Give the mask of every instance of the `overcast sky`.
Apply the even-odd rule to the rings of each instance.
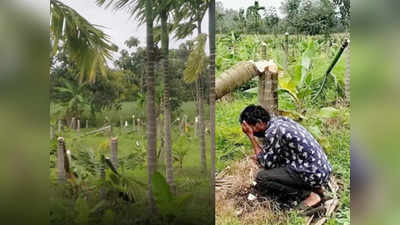
[[[80,14],[86,18],[90,23],[98,25],[103,26],[102,30],[111,37],[112,42],[117,45],[120,49],[127,48],[124,43],[129,37],[134,36],[140,40],[141,46],[145,46],[146,42],[146,29],[145,24],[140,27],[135,18],[130,18],[130,14],[122,10],[123,11],[114,11],[111,7],[107,9],[101,8],[96,5],[94,0],[60,0],[65,4],[66,4],[74,9]],[[174,40],[171,36],[170,41],[170,48],[177,48],[182,43],[186,40]],[[208,12],[204,18],[202,25],[202,29],[203,33],[208,33]],[[191,36],[186,39],[191,39],[195,38],[195,36]]]
[[[61,1],[74,9],[83,16],[90,22],[93,24],[99,25],[103,27],[104,32],[110,36],[112,42],[117,45],[121,49],[126,48],[124,43],[129,37],[133,36],[139,39],[141,43],[141,46],[145,46],[146,30],[145,25],[139,26],[135,18],[129,18],[129,14],[124,11],[115,12],[110,8],[106,9],[96,6],[95,0],[61,0]],[[237,9],[242,8],[246,8],[254,3],[254,0],[216,0],[222,2],[225,8]],[[275,6],[278,10],[283,0],[259,0],[260,5],[266,7]],[[170,39],[170,48],[176,48],[188,39],[192,39],[196,36],[191,36],[184,40],[178,40]],[[204,18],[202,25],[202,30],[204,33],[208,33],[208,12]],[[45,4],[39,4],[35,2],[39,5],[48,6],[48,1],[39,1]],[[31,0],[22,0],[25,1],[34,2]],[[208,51],[208,42],[206,48]]]

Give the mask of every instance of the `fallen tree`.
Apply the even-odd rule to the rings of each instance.
[[[216,99],[219,99],[243,85],[255,77],[259,77],[258,93],[259,99],[259,104],[277,115],[278,97],[277,99],[278,77],[278,66],[272,61],[266,61],[264,60],[255,62],[251,61],[240,62],[231,68],[223,72],[216,80],[216,85],[215,89],[216,95]]]

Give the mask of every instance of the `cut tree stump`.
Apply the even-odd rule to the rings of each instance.
[[[64,183],[66,180],[65,160],[66,156],[65,147],[65,142],[63,137],[59,137],[57,140],[58,145],[57,148],[57,165],[58,175],[58,179],[60,183]]]
[[[111,138],[110,148],[111,152],[111,160],[115,168],[118,168],[118,140],[115,136],[114,138]]]
[[[53,125],[50,125],[50,139],[52,140],[54,137],[54,129]]]
[[[80,125],[80,121],[78,118],[77,123],[77,132],[80,133],[81,123]]]

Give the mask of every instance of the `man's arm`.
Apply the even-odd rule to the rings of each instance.
[[[242,125],[243,132],[246,133],[253,146],[254,151],[255,155],[251,158],[261,167],[263,167],[267,169],[271,168],[275,168],[277,166],[277,162],[279,158],[273,147],[279,139],[280,133],[278,127],[272,126],[270,127],[271,129],[267,131],[265,135],[266,141],[266,145],[262,148],[259,144],[254,136],[253,132],[247,130],[252,128],[245,122]]]
[[[249,139],[252,144],[255,155],[254,155],[250,157],[255,163],[258,167],[261,167],[260,163],[258,161],[258,156],[261,151],[262,153],[262,149],[254,136],[254,134],[252,128],[244,121],[242,124],[242,128],[243,132],[247,135]]]
[[[250,141],[252,144],[255,155],[258,155],[262,150],[262,149],[254,136],[255,135],[248,135],[248,137]]]

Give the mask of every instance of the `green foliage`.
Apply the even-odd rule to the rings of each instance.
[[[88,225],[89,223],[89,218],[90,210],[88,205],[86,201],[82,198],[78,198],[76,201],[75,205],[75,209],[77,213],[77,217],[76,217],[74,222],[78,225]]]
[[[106,60],[111,58],[111,53],[113,50],[109,40],[109,36],[88,21],[73,9],[57,0],[51,0],[50,3],[50,37],[53,42],[52,44],[53,48],[51,55],[55,55],[59,51],[63,51],[67,53],[70,59],[76,63],[79,71],[80,80],[86,79],[92,82],[94,82],[96,78],[96,72],[100,70],[103,75],[106,75]]]
[[[200,34],[197,38],[192,52],[190,54],[187,61],[186,66],[186,67],[183,74],[183,78],[186,83],[191,83],[198,79],[204,72],[206,67],[206,61],[207,59],[205,51],[205,44],[207,39],[207,35],[205,34]]]
[[[266,8],[262,6],[256,1],[246,9],[233,10],[224,8],[222,3],[217,4],[216,9],[217,20],[216,21],[216,29],[217,33],[222,34],[230,33],[232,31],[240,33],[253,34],[269,34],[267,33],[281,34],[288,32],[295,34],[305,34],[309,35],[326,34],[333,32],[343,32],[349,30],[350,12],[350,0],[333,0],[335,1],[323,0],[312,1],[306,0],[286,0],[281,2],[281,8],[282,16],[278,18],[277,8],[273,7]]]
[[[169,186],[164,177],[158,172],[155,172],[152,177],[152,189],[155,201],[161,215],[167,224],[172,223],[176,217],[186,205],[191,198],[191,194],[186,194],[178,196],[174,196],[171,191]]]
[[[190,146],[189,142],[193,140],[190,139],[194,139],[186,135],[182,135],[173,141],[173,156],[174,160],[178,161],[179,165],[179,169],[180,167],[182,170],[183,165],[183,161],[186,155],[188,154]]]
[[[296,111],[301,114],[309,107],[311,95],[317,92],[324,74],[334,56],[340,47],[341,42],[345,36],[345,34],[332,35],[329,39],[323,36],[289,36],[288,67],[286,71],[282,66],[285,60],[285,50],[280,46],[285,45],[285,35],[276,36],[272,35],[239,35],[235,33],[227,35],[217,35],[217,52],[216,59],[217,77],[224,71],[241,61],[258,60],[262,59],[261,44],[267,44],[267,59],[272,59],[278,64],[281,72],[279,79],[279,95],[280,109],[287,111]],[[328,102],[332,102],[344,97],[344,75],[345,69],[344,60],[340,59],[332,74],[329,78],[321,98],[315,102],[324,106]],[[253,94],[256,93],[257,80],[253,79],[237,91]]]
[[[110,191],[113,192],[119,192],[124,193],[124,194],[130,202],[131,201],[137,201],[142,199],[142,194],[141,196],[142,191],[146,186],[145,184],[139,181],[132,176],[131,172],[127,171],[128,170],[120,169],[122,170],[118,170],[118,174],[115,173],[110,170],[106,170],[106,173],[105,186],[111,187]]]
[[[62,114],[71,116],[78,117],[82,114],[84,110],[88,108],[88,100],[84,98],[86,97],[84,93],[86,86],[85,82],[77,85],[74,85],[71,81],[65,80],[63,80],[63,83],[64,87],[55,87],[54,90],[61,95],[65,96],[64,99],[67,100],[61,104],[64,106],[65,112]]]

